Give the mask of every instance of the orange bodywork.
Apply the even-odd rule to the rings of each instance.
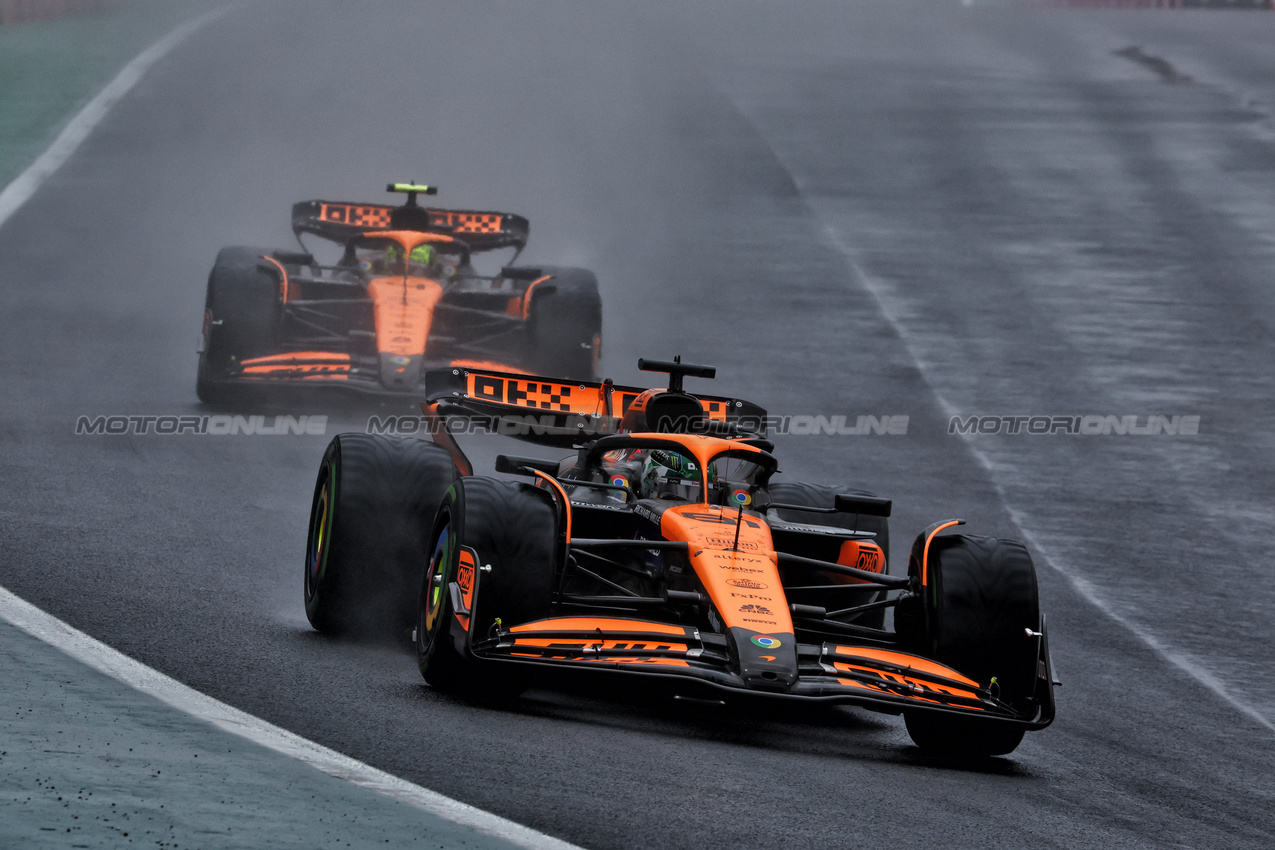
[[[576,382],[532,376],[525,379],[502,373],[526,373],[522,370],[498,364],[457,361],[452,366],[467,369],[465,395],[474,400],[514,405],[534,411],[548,411],[556,413],[570,413],[587,416],[608,414],[608,390],[602,383]],[[651,396],[664,391],[651,390],[639,392],[628,388],[614,387],[610,393],[610,412],[618,416],[632,407],[641,408]],[[727,418],[727,408],[724,401],[713,399],[700,399],[706,418],[723,423]],[[600,344],[600,338],[595,338],[595,344]]]
[[[836,563],[869,572],[884,574],[886,567],[886,560],[884,552],[878,544],[869,540],[846,540],[841,545]],[[858,584],[867,583],[866,579],[838,574],[826,573],[828,582],[839,584]]]
[[[368,283],[367,290],[373,305],[378,353],[407,357],[424,355],[433,319],[434,309],[443,295],[443,286],[433,279],[405,274],[374,278]],[[449,236],[411,231],[379,231],[366,234],[369,238],[383,238],[392,240],[402,246],[405,258],[415,247],[430,243],[446,243],[456,241]]]
[[[254,358],[242,361],[242,371],[245,377],[272,378],[279,378],[283,377],[309,379],[319,378],[340,379],[346,378],[351,367],[349,354],[337,352],[302,351],[285,353]]]
[[[473,551],[467,547],[461,547],[458,560],[459,564],[457,576],[457,582],[461,592],[462,603],[467,611],[472,609],[477,565]],[[456,613],[456,617],[464,630],[469,631],[470,616]]]
[[[488,370],[516,373],[527,374],[526,370],[514,366],[492,361],[454,360],[449,364],[452,368]]]
[[[928,552],[931,544],[935,536],[940,532],[951,527],[963,524],[963,520],[952,520],[936,526],[925,541],[922,557],[921,574],[921,584],[923,587],[928,585]]]
[[[838,678],[840,684],[866,690],[889,694],[897,693],[900,685],[907,688],[909,697],[924,702],[942,703],[942,695],[976,701],[978,684],[972,680],[947,666],[911,654],[870,647],[836,646],[835,653],[840,657],[833,661],[834,669],[880,679],[881,685],[854,679]],[[925,678],[914,678],[903,672],[880,669],[882,664],[907,670],[915,670],[923,676],[937,676],[968,685],[968,689],[936,683]],[[844,659],[845,657],[863,659],[862,665]],[[970,710],[982,710],[970,704]],[[933,693],[934,697],[926,697],[926,693]]]
[[[318,220],[363,227],[387,227],[391,223],[393,208],[384,205],[323,202],[320,206]],[[449,227],[456,233],[500,233],[504,216],[497,213],[479,213],[444,210],[430,210],[430,225]]]
[[[563,507],[565,528],[564,527],[565,542],[568,546],[571,542],[572,526],[571,501],[568,495],[560,483],[554,478],[537,470],[533,470],[533,474],[538,478],[543,485],[548,487],[556,493],[555,500]]]
[[[667,540],[687,540],[691,564],[727,628],[737,627],[756,632],[792,633],[793,628],[787,601],[781,585],[776,556],[769,528],[760,515],[737,509],[698,504],[669,508],[661,517],[661,535]]]
[[[290,285],[288,275],[284,266],[275,259],[267,255],[261,258],[274,265],[278,270],[280,274],[280,296],[282,304],[287,304],[289,299],[289,291]]]
[[[652,635],[685,635],[684,627],[671,624],[616,618],[580,617],[564,617],[543,620],[511,627],[509,631],[513,633],[553,630],[567,632],[571,631],[592,632],[597,630],[648,633]]]
[[[686,627],[654,622],[600,617],[560,617],[513,626],[509,631],[514,637],[512,655],[526,657],[687,667],[687,662],[681,658],[664,656],[628,656],[621,654],[627,650],[646,653],[657,652],[684,654],[690,650]],[[624,633],[624,638],[599,637],[603,632]],[[551,632],[552,636],[536,636]],[[519,647],[534,651],[518,651]]]
[[[373,304],[378,353],[407,356],[418,356],[424,354],[435,307],[443,294],[442,286],[429,278],[405,276],[374,278],[366,287]]]
[[[551,279],[551,276],[547,275],[532,281],[523,295],[520,300],[520,308],[521,316],[524,321],[528,320],[532,294],[533,290],[540,284]]]

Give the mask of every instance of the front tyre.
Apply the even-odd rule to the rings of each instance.
[[[307,542],[304,584],[305,611],[312,626],[324,633],[405,631],[412,621],[419,577],[426,560],[430,524],[445,491],[458,475],[449,453],[429,442],[360,434],[340,434],[327,447],[316,481]]]
[[[418,666],[424,679],[433,687],[485,699],[510,699],[527,687],[525,672],[514,664],[479,660],[470,651],[470,645],[487,637],[498,619],[504,627],[549,617],[553,584],[557,569],[558,510],[548,492],[524,483],[468,477],[456,481],[447,491],[440,505],[430,540],[430,557],[420,587],[416,633]]]
[[[934,538],[926,562],[926,582],[922,596],[901,607],[895,621],[901,642],[912,650],[947,665],[993,691],[995,696],[1019,713],[1030,716],[1036,710],[1035,693],[1041,647],[1038,632],[1041,622],[1036,574],[1029,552],[1017,541],[959,534]],[[914,742],[923,749],[960,756],[991,756],[1011,753],[1022,740],[1023,727],[1007,723],[932,712],[904,712],[908,730]],[[924,545],[918,539],[909,573],[918,574]]]

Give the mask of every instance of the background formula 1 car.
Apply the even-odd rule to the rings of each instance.
[[[337,243],[343,253],[333,265],[321,265],[311,253],[229,246],[220,252],[208,280],[197,386],[198,396],[205,402],[235,401],[279,386],[330,387],[366,392],[420,395],[424,370],[453,363],[479,363],[515,371],[529,370],[579,378],[594,378],[601,344],[601,305],[595,276],[585,269],[558,267],[505,267],[495,276],[479,276],[470,262],[473,253],[513,248],[514,260],[526,244],[529,228],[526,218],[508,213],[429,209],[417,205],[417,193],[434,194],[434,187],[392,183],[388,190],[408,193],[402,207],[311,200],[293,205],[292,226],[298,240],[306,233]]]
[[[435,443],[346,433],[331,441],[316,482],[306,556],[305,605],[310,622],[322,632],[372,626],[406,629],[413,623],[419,667],[429,685],[490,699],[507,698],[554,671],[581,670],[657,678],[680,693],[722,699],[738,696],[851,704],[904,716],[909,733],[920,748],[978,756],[1010,753],[1028,730],[1046,728],[1054,719],[1053,676],[1033,564],[1024,546],[1013,541],[945,532],[963,522],[949,519],[926,528],[911,547],[906,576],[887,572],[889,500],[837,487],[770,483],[778,462],[758,428],[766,412],[743,400],[691,395],[683,390],[683,376],[714,377],[712,367],[638,361],[640,368],[670,373],[668,389],[643,389],[462,368],[430,373],[426,412],[436,425],[453,419],[496,419],[501,431],[546,444],[576,446],[577,453],[560,462],[500,455],[495,471],[528,477],[529,482],[478,476],[446,427],[433,428]],[[883,628],[885,609],[895,608],[894,629]]]

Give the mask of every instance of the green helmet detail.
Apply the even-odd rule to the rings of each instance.
[[[421,244],[412,249],[409,256],[410,262],[425,265],[432,264],[436,250],[429,244]],[[386,261],[391,263],[400,261],[402,257],[402,247],[397,244],[392,244],[386,250]]]
[[[644,498],[663,497],[673,497],[694,500],[698,499],[701,482],[697,462],[676,452],[653,449],[644,461],[641,482],[641,493]],[[717,472],[715,463],[710,463],[707,473],[707,484],[712,487],[716,482]]]

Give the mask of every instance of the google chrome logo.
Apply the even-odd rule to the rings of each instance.
[[[752,643],[764,649],[772,649],[780,647],[782,643],[779,639],[766,635],[754,635],[751,639]]]

